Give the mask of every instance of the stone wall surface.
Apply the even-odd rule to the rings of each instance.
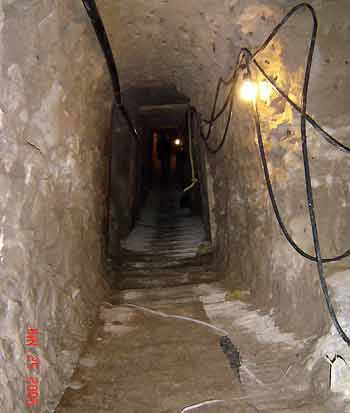
[[[0,411],[7,413],[25,410],[24,377],[33,375],[26,365],[25,333],[28,326],[39,330],[39,345],[37,349],[40,362],[40,372],[34,372],[40,379],[40,405],[36,411],[47,412],[54,408],[69,379],[87,333],[89,322],[103,292],[103,228],[106,218],[106,141],[109,132],[112,96],[103,58],[81,1],[31,0],[0,0],[0,153],[0,388]]]
[[[278,227],[268,198],[257,151],[252,113],[246,105],[236,98],[233,122],[227,141],[222,152],[215,156],[208,156],[210,198],[213,237],[216,243],[218,261],[227,272],[232,283],[249,289],[259,305],[271,313],[288,329],[303,337],[319,334],[329,325],[315,266],[298,255],[288,244]],[[173,2],[166,0],[135,0],[120,4],[115,17],[108,12],[113,6],[113,0],[107,0],[100,3],[118,60],[123,88],[170,84],[174,84],[180,92],[190,97],[194,106],[208,116],[218,76],[227,77],[234,66],[239,47],[257,48],[289,9],[299,2],[291,0],[227,0],[219,2],[190,0]],[[310,88],[309,111],[325,127],[347,143],[349,94],[343,92],[348,86],[349,63],[345,53],[350,35],[346,18],[350,7],[347,1],[315,1],[310,2],[315,6],[320,25]],[[283,217],[292,236],[311,255],[313,248],[305,197],[304,178],[300,144],[299,117],[277,94],[272,94],[269,105],[261,104],[262,127],[272,179]],[[324,255],[333,255],[346,249],[349,232],[348,211],[349,195],[347,187],[348,161],[345,153],[337,152],[310,130],[310,155],[322,248]],[[304,67],[311,28],[311,19],[307,12],[299,12],[259,58],[264,67],[299,104]],[[225,126],[223,120],[215,131],[213,145]]]

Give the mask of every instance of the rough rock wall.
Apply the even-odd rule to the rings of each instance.
[[[88,322],[103,291],[102,233],[105,217],[106,143],[110,125],[111,94],[109,81],[102,56],[84,9],[80,1],[27,0],[23,1],[0,0],[0,134],[0,332],[0,404],[2,412],[25,411],[24,377],[33,375],[26,365],[25,331],[28,326],[39,330],[39,345],[37,349],[40,362],[40,372],[34,373],[40,377],[40,406],[37,411],[46,412],[56,404],[75,363],[87,332]]]

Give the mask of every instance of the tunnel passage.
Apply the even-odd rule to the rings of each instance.
[[[6,413],[25,408],[25,390],[22,378],[26,375],[24,337],[27,326],[37,327],[41,335],[41,360],[42,410],[54,408],[76,364],[91,321],[96,313],[97,304],[107,289],[104,276],[106,268],[106,223],[111,216],[109,254],[117,263],[121,256],[119,245],[136,225],[145,205],[150,184],[142,184],[140,167],[145,151],[138,151],[132,137],[124,135],[125,122],[114,109],[111,143],[111,110],[113,99],[108,71],[86,12],[80,2],[29,1],[0,1],[1,104],[0,109],[1,147],[0,295],[1,405]],[[225,146],[216,156],[211,156],[199,142],[200,165],[206,178],[200,182],[209,206],[201,203],[205,232],[213,245],[215,265],[226,275],[227,283],[223,296],[239,298],[249,295],[252,305],[272,317],[260,319],[259,335],[268,322],[272,339],[279,338],[274,326],[280,327],[295,346],[296,339],[314,344],[304,362],[313,378],[326,376],[321,360],[324,354],[348,354],[330,326],[314,264],[295,254],[280,233],[268,199],[257,152],[252,114],[236,92],[231,126]],[[130,1],[98,0],[118,65],[123,94],[138,129],[143,127],[139,110],[132,111],[133,98],[127,99],[127,91],[171,85],[205,117],[209,117],[217,79],[230,73],[241,45],[256,49],[295,2],[290,0],[154,1],[134,0]],[[348,1],[329,2],[313,0],[320,24],[312,71],[309,112],[327,129],[346,143],[349,129],[348,58],[346,52],[349,42]],[[300,154],[299,115],[275,94],[268,104],[262,103],[261,117],[272,181],[288,227],[303,249],[311,253],[312,241],[305,202],[304,176]],[[348,161],[310,131],[311,164],[322,248],[327,256],[336,255],[346,247],[350,231],[348,177]],[[307,47],[306,34],[310,32],[309,18],[301,12],[262,54],[259,62],[284,90],[299,102]],[[346,262],[327,265],[327,275],[344,325],[348,323],[348,266]],[[116,178],[108,183],[112,146],[116,141],[119,145]],[[108,211],[108,186],[123,196],[119,198],[120,206]],[[228,307],[247,320],[257,318],[238,302]],[[211,143],[218,143],[224,127],[219,121]]]
[[[133,118],[138,126],[140,141],[126,159],[123,149],[130,148],[130,134],[128,128],[120,129],[120,120],[117,116],[113,118],[114,125],[112,141],[110,210],[109,251],[112,263],[121,263],[132,255],[147,258],[147,254],[158,258],[178,260],[195,256],[202,243],[209,245],[210,235],[206,174],[204,164],[198,143],[198,139],[189,128],[190,100],[170,87],[130,89],[125,98]],[[124,216],[113,211],[124,210]],[[120,178],[123,173],[125,178]]]
[[[252,113],[239,96],[238,90],[234,90],[233,115],[225,146],[215,155],[208,153],[200,142],[204,170],[207,177],[208,221],[217,264],[225,272],[232,289],[238,284],[250,290],[256,301],[267,310],[276,311],[276,317],[288,330],[297,331],[299,335],[319,334],[328,323],[317,273],[312,263],[291,252],[281,234],[269,202],[255,139],[255,128]],[[138,0],[131,6],[123,5],[112,15],[109,3],[100,4],[114,51],[118,59],[122,88],[127,89],[163,84],[174,84],[178,91],[191,99],[191,103],[203,117],[208,119],[215,96],[216,79],[229,77],[240,47],[247,45],[252,49],[258,48],[287,9],[288,2],[265,2],[260,5],[253,1],[225,2],[219,5],[208,2],[197,4],[184,1],[178,4],[161,1],[156,5]],[[271,176],[284,219],[303,249],[311,251],[312,241],[305,194],[303,165],[300,157],[299,116],[280,96],[275,95],[260,107],[263,136],[267,149]],[[280,87],[296,99],[300,98],[307,43],[306,39],[310,26],[309,15],[300,13],[262,53],[259,60],[268,74],[277,80]],[[329,24],[322,21],[320,25],[320,41],[317,46],[312,74],[312,89],[309,96],[310,110],[338,131],[331,107],[316,104],[322,93],[330,93],[331,85],[327,83],[329,43],[325,38]],[[334,185],[324,192],[328,174],[338,162],[323,145],[323,141],[316,138],[312,140],[313,152],[320,157],[312,166],[314,175],[315,194],[319,216],[326,217],[334,191],[342,194],[340,178],[338,191]],[[320,219],[321,244],[334,256],[345,243],[348,224],[338,226],[347,209],[333,203],[332,207],[337,210],[338,223],[333,227],[325,217]],[[211,143],[215,147],[219,142],[225,128],[225,118],[216,124]],[[332,47],[338,70],[345,74],[346,66]],[[345,119],[344,106],[340,104],[337,111],[337,118]],[[290,308],[295,309],[293,317],[289,317]],[[305,323],[304,313],[308,313],[309,321]],[[138,50],[148,50],[142,57]],[[225,97],[219,96],[219,107]],[[335,14],[334,18],[337,22],[340,16]],[[292,49],[290,39],[295,39]]]

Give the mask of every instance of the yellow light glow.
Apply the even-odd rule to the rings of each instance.
[[[257,85],[251,81],[249,80],[244,80],[241,88],[240,93],[242,99],[247,102],[253,102],[256,100],[257,92]]]
[[[180,146],[181,144],[181,140],[180,139],[176,139],[174,142],[174,143],[176,146]]]
[[[268,101],[270,97],[272,90],[271,92],[271,88],[267,81],[263,81],[259,82],[259,98],[264,101]]]

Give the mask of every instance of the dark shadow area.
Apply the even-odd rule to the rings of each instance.
[[[192,195],[197,192],[195,187],[193,190],[185,191],[192,184],[192,174],[190,158],[190,154],[188,148],[188,137],[184,129],[167,128],[169,129],[150,129],[152,150],[151,155],[151,169],[144,172],[143,183],[146,187],[145,191],[151,189],[166,193],[171,189],[176,190],[181,192],[180,205],[183,208],[187,207],[193,214],[200,215],[201,211],[200,199],[196,201]]]

